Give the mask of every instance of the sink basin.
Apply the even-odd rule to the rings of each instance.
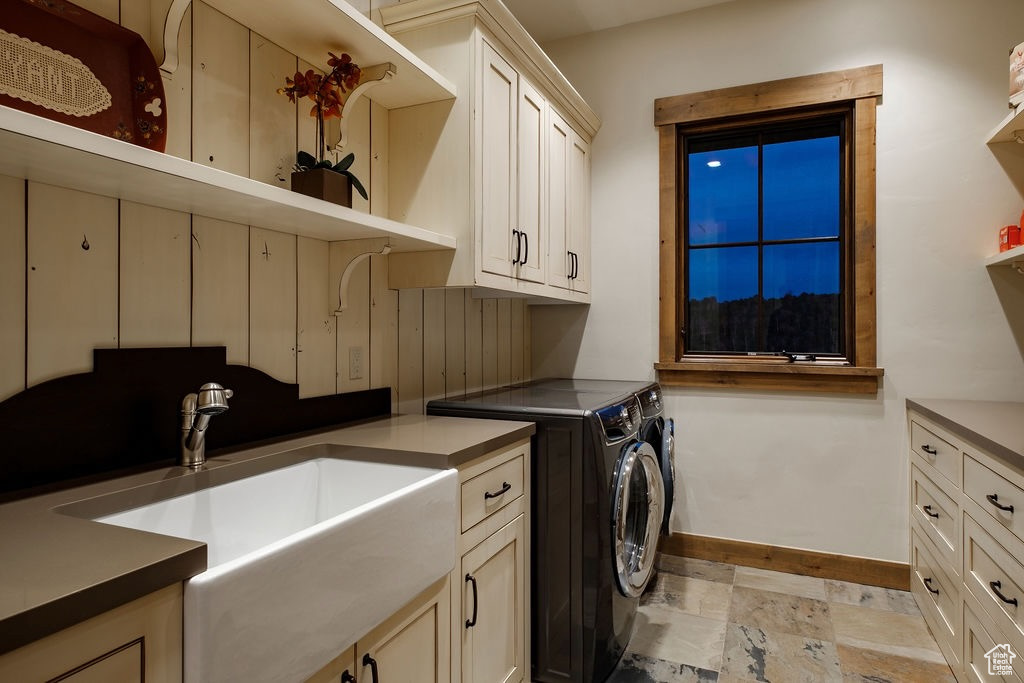
[[[279,468],[119,512],[91,517],[98,522],[202,541],[208,545],[208,570],[187,581],[184,588],[184,666],[186,682],[305,680],[360,637],[453,569],[455,553],[457,478],[455,471],[328,457],[329,449],[312,447],[310,457]]]

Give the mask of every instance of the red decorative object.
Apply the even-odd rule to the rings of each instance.
[[[1021,227],[1016,225],[1010,225],[1001,228],[999,235],[999,251],[1004,252],[1021,245]]]
[[[0,15],[0,104],[162,152],[166,146],[167,110],[162,81],[152,53],[141,36],[106,19],[64,0],[3,0],[4,8]]]

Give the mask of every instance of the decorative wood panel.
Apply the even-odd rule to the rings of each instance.
[[[523,381],[525,377],[524,370],[524,318],[526,314],[525,299],[512,299],[511,304],[510,333],[511,348],[510,353],[510,378],[511,382],[516,383]]]
[[[368,177],[358,176],[365,186],[370,194],[370,212],[375,215],[388,216],[390,210],[389,203],[390,199],[388,178],[389,140],[389,127],[390,115],[388,110],[376,103],[372,103],[369,134],[370,142],[369,154],[370,170]],[[350,122],[349,135],[361,134],[360,130],[353,130]]]
[[[348,130],[346,147],[339,149],[339,159],[350,152],[355,154],[355,159],[351,169],[370,194],[373,190],[371,179],[371,101],[362,96],[357,102],[347,121]],[[363,199],[353,187],[352,196],[352,208],[361,212],[371,213],[371,200]],[[378,205],[378,211],[384,206],[384,212],[377,214],[386,216],[386,205]]]
[[[190,342],[190,267],[191,215],[122,200],[120,207],[119,339],[121,347],[157,346],[188,346]]]
[[[249,172],[249,129],[246,124],[249,120],[249,30],[201,2],[195,2],[193,6],[194,25],[193,30],[193,84],[192,139],[193,161],[245,177]]]
[[[398,412],[402,414],[419,414],[424,412],[423,391],[424,387],[423,372],[423,289],[399,290],[398,327]]]
[[[480,390],[483,386],[483,325],[482,300],[472,297],[472,290],[464,290],[465,297],[465,326],[466,348],[465,354],[466,380],[466,392],[471,393]]]
[[[493,299],[483,299],[482,304],[482,375],[481,379],[483,388],[491,388],[497,385],[498,377],[498,328],[497,301]]]
[[[446,338],[445,293],[444,289],[428,289],[423,292],[423,389],[425,401],[444,397],[446,389],[446,355],[445,342]]]
[[[192,229],[192,345],[222,345],[227,347],[227,358],[230,363],[247,364],[249,359],[249,281],[248,272],[249,230],[246,226],[194,215]]]
[[[523,380],[531,380],[533,376],[532,355],[532,308],[527,305],[524,310],[522,335],[523,343],[524,371]]]
[[[336,385],[339,392],[370,388],[369,362],[370,330],[370,264],[368,259],[364,259],[354,267],[347,288],[347,307],[337,318],[338,329],[337,360],[338,375]],[[344,270],[354,257],[376,247],[378,240],[356,240],[345,242],[336,242],[331,244],[330,292],[335,310],[338,305],[338,286]],[[360,367],[354,367],[353,360],[358,360]]]
[[[76,4],[115,23],[119,22],[120,12],[119,0],[77,0]]]
[[[445,397],[461,396],[465,393],[466,385],[466,300],[464,292],[459,289],[450,289],[445,291]]]
[[[332,314],[336,304],[331,298],[331,286],[329,276],[329,243],[299,236],[297,243],[297,376],[301,398],[334,394],[336,389],[337,346],[336,317]]]
[[[398,361],[398,291],[388,289],[389,256],[374,255],[370,257],[371,286],[370,333],[370,346],[369,363],[371,388],[392,387],[392,410],[397,413]]]
[[[496,338],[497,384],[501,386],[507,385],[511,379],[511,299],[503,298],[497,300]]]
[[[286,181],[290,176],[290,170],[295,161],[296,129],[293,124],[297,105],[275,91],[284,86],[286,76],[291,77],[295,73],[297,64],[296,57],[258,34],[251,32],[249,56],[249,177],[272,185],[288,187]]]
[[[90,370],[92,362],[92,349],[117,347],[118,216],[116,200],[41,184],[28,182],[27,293],[26,377],[28,386],[61,375]]]
[[[0,352],[0,400],[25,388],[25,348],[26,316],[25,304],[26,222],[25,206],[26,200],[26,184],[24,180],[0,175],[0,235],[0,241],[5,246],[0,251]]]
[[[296,340],[297,318],[296,283],[296,237],[288,234],[251,227],[249,241],[249,365],[283,382],[294,383],[296,376]]]

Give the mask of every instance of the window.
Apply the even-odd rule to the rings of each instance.
[[[877,66],[656,100],[656,121],[661,137],[661,302],[659,379],[666,384],[875,393],[882,370],[875,366],[874,246],[874,108],[881,91],[881,66]]]

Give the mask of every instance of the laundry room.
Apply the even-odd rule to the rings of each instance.
[[[985,681],[1021,678],[1024,643],[1024,527],[1014,521],[1024,497],[1024,11],[1019,1],[597,0],[5,0],[0,27],[0,415],[7,465],[0,489],[0,680],[480,682]]]

